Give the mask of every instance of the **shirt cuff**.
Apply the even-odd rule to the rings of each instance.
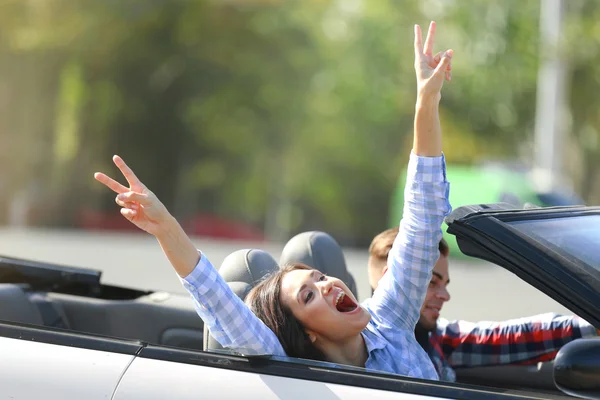
[[[443,152],[441,156],[435,157],[424,157],[416,155],[411,151],[407,172],[407,179],[409,179],[417,182],[430,183],[446,183],[446,168],[445,157]]]
[[[194,269],[184,278],[179,277],[181,284],[189,291],[195,291],[202,295],[206,293],[210,288],[210,283],[215,281],[218,273],[206,256],[206,255],[199,251],[200,255],[200,259]]]
[[[580,329],[581,337],[583,338],[587,338],[599,336],[598,332],[599,332],[595,327],[586,321],[585,320],[581,320],[579,328]]]

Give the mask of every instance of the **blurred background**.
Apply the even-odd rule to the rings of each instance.
[[[399,221],[404,169],[410,152],[416,88],[413,65],[413,24],[418,23],[425,29],[432,18],[438,23],[435,51],[454,49],[453,80],[444,86],[441,113],[453,207],[469,203],[507,201],[517,205],[600,204],[600,96],[600,2],[595,0],[424,0],[418,1],[314,0],[294,1],[270,0],[3,0],[0,4],[0,247],[1,253],[105,269],[108,281],[182,291],[153,240],[140,233],[119,214],[112,193],[92,179],[93,172],[102,171],[120,179],[110,157],[119,153],[170,210],[218,266],[227,253],[241,247],[262,247],[278,255],[282,244],[299,232],[318,229],[332,234],[346,250],[363,298],[367,297],[366,250],[374,235]],[[535,295],[499,268],[462,259],[457,248],[452,249],[455,297],[478,290],[475,276],[496,282],[498,294],[478,294],[494,301],[472,312],[489,314],[489,307],[513,299],[515,308],[499,307],[496,316],[511,316],[527,303],[536,305],[524,311],[560,310],[559,306]],[[520,290],[524,297],[499,298],[508,289]],[[468,308],[455,299],[456,312]]]

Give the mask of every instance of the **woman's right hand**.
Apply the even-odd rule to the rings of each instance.
[[[112,190],[117,193],[116,202],[121,208],[121,214],[139,228],[155,236],[159,235],[163,229],[167,227],[172,220],[172,217],[166,208],[159,200],[136,176],[123,160],[119,156],[115,155],[112,160],[122,173],[129,184],[129,188],[122,185],[113,179],[102,173],[98,172],[94,174],[94,178]]]

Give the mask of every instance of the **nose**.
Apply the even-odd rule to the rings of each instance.
[[[446,287],[443,287],[439,289],[437,294],[438,298],[444,301],[445,302],[450,300],[451,296]]]
[[[333,283],[331,280],[327,280],[325,281],[319,282],[320,284],[321,291],[324,297],[325,296],[330,292],[333,287]]]

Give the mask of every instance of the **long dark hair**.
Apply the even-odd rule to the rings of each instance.
[[[252,289],[247,296],[245,301],[253,313],[260,319],[275,333],[287,355],[291,357],[325,361],[325,357],[323,353],[314,346],[300,321],[295,318],[290,309],[283,304],[280,298],[281,290],[281,284],[284,276],[288,273],[295,270],[313,270],[305,264],[298,263],[286,265],[266,278]]]

